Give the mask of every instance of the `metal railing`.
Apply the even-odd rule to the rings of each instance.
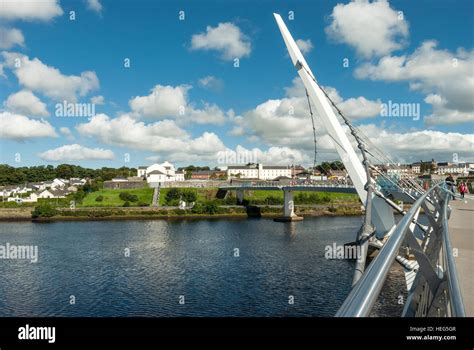
[[[446,189],[444,183],[434,186],[419,197],[398,224],[377,255],[358,282],[352,289],[350,293],[336,314],[339,317],[364,317],[369,316],[387,278],[390,268],[400,251],[402,244],[406,244],[413,253],[419,266],[415,279],[409,293],[402,316],[455,316],[460,317],[465,316],[463,303],[448,230],[448,202],[452,193]],[[415,238],[413,220],[418,214],[422,207],[429,221],[429,225],[422,240]]]

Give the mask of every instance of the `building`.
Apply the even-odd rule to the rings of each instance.
[[[114,178],[110,181],[104,181],[103,185],[105,189],[127,189],[142,188],[146,187],[146,183],[142,177],[127,177],[129,178],[117,177],[119,178]]]
[[[265,166],[262,164],[258,164],[252,163],[252,164],[232,166],[228,166],[227,171],[227,176],[230,180],[232,178],[249,179],[272,180],[283,177],[292,178],[292,171],[291,167],[287,166]]]
[[[292,165],[291,168],[291,176],[292,178],[299,177],[299,175],[306,172],[305,168],[300,165]]]
[[[444,162],[442,163],[438,163],[437,171],[436,173],[440,175],[455,174],[466,176],[469,174],[469,165],[465,163],[460,163],[458,164],[454,163]]]
[[[184,181],[184,171],[176,171],[174,165],[167,161],[161,164],[157,163],[147,167],[140,166],[137,171],[137,176],[144,178],[149,184],[159,184],[165,182],[169,182]]]
[[[66,196],[71,192],[65,191],[67,190],[55,189],[46,189],[42,191],[39,191],[37,194],[37,199],[44,198],[66,198]]]
[[[413,168],[407,165],[397,165],[399,166],[388,165],[386,168],[386,173],[390,176],[395,176],[399,178],[408,176],[412,171],[413,173]]]
[[[202,170],[198,171],[193,171],[190,178],[192,180],[203,180],[220,179],[224,178],[224,180],[227,176],[227,172],[225,171],[211,170]]]

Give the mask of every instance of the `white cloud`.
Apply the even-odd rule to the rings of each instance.
[[[46,65],[37,58],[30,60],[27,56],[15,53],[7,52],[2,52],[5,59],[5,65],[12,70],[17,77],[21,85],[28,89],[45,95],[54,100],[62,102],[64,100],[71,102],[76,102],[78,95],[83,96],[99,87],[99,81],[95,73],[91,71],[82,72],[80,76],[70,75],[63,75],[57,68],[51,67]]]
[[[300,50],[303,54],[309,53],[314,47],[310,39],[305,40],[301,39],[297,39],[296,42],[297,45]]]
[[[100,14],[103,8],[102,4],[98,1],[100,0],[87,0],[87,7],[91,10],[99,14]]]
[[[196,106],[188,101],[188,92],[191,86],[187,85],[180,85],[175,87],[171,86],[156,85],[151,91],[149,95],[143,96],[139,96],[132,98],[129,102],[130,107],[134,115],[140,117],[161,119],[169,117],[173,117],[179,122],[183,124],[191,123],[206,124],[222,124],[225,120],[225,114],[218,106],[204,102],[202,108],[196,108]]]
[[[59,130],[62,135],[66,137],[66,139],[70,140],[70,141],[74,139],[74,136],[71,131],[68,127],[60,127],[60,129]]]
[[[90,102],[97,105],[103,105],[105,102],[105,100],[103,96],[101,95],[97,95],[99,96],[94,96],[90,98]]]
[[[181,128],[173,120],[164,120],[147,124],[125,114],[115,118],[111,118],[104,114],[98,114],[92,118],[89,122],[83,124],[79,124],[76,128],[80,134],[87,137],[91,137],[105,144],[118,146],[127,148],[157,152],[169,159],[176,161],[186,161],[203,162],[207,161],[215,162],[217,158],[217,152],[225,149],[225,146],[216,134],[208,132],[204,132],[201,136],[194,138]]]
[[[455,152],[460,159],[467,161],[474,161],[474,146],[474,134],[464,134],[452,132],[444,132],[431,130],[409,131],[404,133],[387,129],[371,124],[359,126],[365,135],[369,135],[371,142],[390,156],[394,161],[405,162],[419,161],[421,159],[425,160],[434,158],[439,161],[448,161],[452,159]]]
[[[28,0],[2,0],[0,4],[0,18],[8,20],[24,20],[29,21],[33,20],[48,21],[55,17],[63,14],[63,11],[60,6],[58,0],[44,0],[40,1]]]
[[[223,88],[224,84],[223,80],[220,79],[213,76],[208,76],[201,78],[198,82],[200,86],[206,89],[214,91],[221,91]]]
[[[290,87],[285,88],[286,94],[285,98],[267,100],[253,109],[246,112],[240,117],[232,118],[235,127],[229,134],[239,136],[245,134],[256,136],[260,140],[272,146],[293,147],[311,150],[314,146],[313,132],[308,103],[302,82],[297,76]],[[377,116],[380,112],[380,100],[375,101],[369,100],[362,96],[345,100],[340,96],[336,89],[329,87],[324,87],[331,98],[346,115],[351,118],[368,118]],[[322,124],[315,109],[313,108],[314,117],[318,140],[318,148],[323,149],[332,149],[332,143],[326,133],[326,129]]]
[[[83,160],[110,160],[114,159],[114,153],[110,150],[98,148],[89,148],[82,146],[78,144],[71,144],[69,145],[65,145],[54,149],[48,150],[39,154],[40,158],[49,161],[60,161]]]
[[[279,165],[302,164],[308,164],[312,161],[309,157],[307,152],[287,147],[270,147],[266,150],[263,150],[257,147],[250,149],[244,147],[239,144],[234,150],[230,149],[226,149],[225,157],[220,157],[229,160],[229,164],[218,164],[221,165],[234,165],[230,160],[237,159],[241,159],[266,164]]]
[[[47,111],[46,104],[44,103],[36,96],[30,91],[26,90],[22,90],[18,92],[10,95],[4,103],[5,108],[9,111],[30,116],[49,116],[49,112]]]
[[[222,59],[227,60],[249,56],[251,52],[251,46],[250,39],[245,34],[241,32],[240,28],[229,22],[224,23],[219,23],[217,27],[207,26],[205,33],[196,34],[192,36],[191,43],[191,50],[215,50],[220,52]]]
[[[472,121],[474,113],[474,100],[471,95],[474,90],[474,51],[467,51],[461,48],[454,54],[446,50],[437,49],[437,43],[433,41],[426,41],[410,55],[396,56],[387,56],[380,59],[376,64],[366,63],[356,69],[355,74],[357,78],[366,79],[398,82],[403,81],[409,82],[411,90],[420,91],[429,95],[424,101],[433,105],[433,113],[427,117],[426,122],[431,125],[438,124],[452,124]]]
[[[17,45],[23,47],[24,47],[24,37],[22,33],[19,29],[14,28],[10,28],[0,27],[0,49],[9,49],[14,46]]]
[[[399,13],[391,8],[388,1],[382,0],[371,2],[367,0],[358,0],[345,4],[336,4],[330,17],[331,21],[330,25],[326,27],[326,33],[332,39],[338,42],[347,44],[355,49],[359,55],[366,58],[385,55],[404,46],[404,42],[409,33],[407,21],[399,19]]]
[[[46,121],[42,119],[40,120],[29,119],[28,117],[21,115],[8,112],[0,112],[0,139],[10,139],[20,141],[32,138],[49,137],[56,137],[57,135],[53,127]]]
[[[18,92],[10,95],[4,103],[5,108],[12,112],[25,115],[32,116],[40,116],[42,117],[50,115],[45,104],[36,96],[30,91],[26,90],[22,90]]]
[[[459,110],[447,108],[447,100],[441,96],[436,94],[430,94],[425,98],[425,102],[432,105],[432,114],[424,117],[424,120],[427,126],[436,125],[448,125],[464,123],[474,123],[474,112],[464,112]]]

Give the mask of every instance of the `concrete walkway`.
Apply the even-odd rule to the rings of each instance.
[[[449,227],[449,233],[453,249],[458,249],[458,255],[455,260],[460,282],[461,291],[463,298],[466,316],[474,317],[474,196],[467,196],[464,200],[457,199],[448,203],[452,210],[448,225]]]

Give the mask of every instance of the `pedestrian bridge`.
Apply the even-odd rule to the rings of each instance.
[[[356,194],[357,192],[355,186],[348,184],[342,184],[326,182],[302,182],[292,181],[284,184],[278,181],[238,181],[237,183],[226,185],[219,187],[219,190],[224,197],[228,191],[236,191],[237,203],[242,204],[244,200],[244,191],[253,190],[251,191],[279,190],[283,191],[284,196],[283,215],[276,221],[298,221],[303,219],[297,216],[294,211],[294,202],[293,195],[295,191],[331,192],[336,193],[351,193]]]

